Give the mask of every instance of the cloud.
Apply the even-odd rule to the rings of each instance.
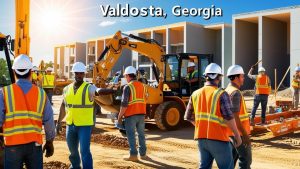
[[[103,21],[98,25],[101,27],[106,27],[114,25],[118,22],[127,23],[131,21],[131,19],[127,18],[125,19],[116,20],[110,21],[112,20],[108,21],[109,20],[105,21]]]
[[[117,23],[115,22],[117,21],[103,21],[98,25],[101,27],[106,27],[111,26]]]

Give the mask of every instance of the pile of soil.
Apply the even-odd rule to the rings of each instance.
[[[43,169],[69,169],[70,165],[71,164],[67,164],[59,161],[52,161],[44,163],[43,164]]]
[[[254,96],[255,95],[255,91],[253,90],[243,90],[242,92],[243,96]]]
[[[277,92],[277,96],[291,98],[293,97],[293,94],[291,88],[286,88],[288,89],[285,89],[281,91]]]
[[[129,146],[128,142],[126,138],[120,137],[113,135],[106,134],[102,134],[98,132],[97,133],[97,128],[93,133],[91,137],[91,142],[93,142],[97,144],[103,144],[103,145],[112,147],[121,149],[125,149],[129,148]],[[56,136],[55,140],[60,141],[65,141],[66,139],[66,128],[63,126],[62,130],[60,134]]]

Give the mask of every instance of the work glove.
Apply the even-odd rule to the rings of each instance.
[[[60,122],[58,122],[56,126],[56,131],[57,135],[60,135],[60,133],[62,130],[62,126]]]
[[[54,154],[54,150],[53,141],[46,141],[45,145],[43,147],[43,152],[44,154],[46,150],[45,158],[46,157],[50,157]]]

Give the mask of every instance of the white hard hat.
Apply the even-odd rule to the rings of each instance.
[[[85,73],[86,72],[86,68],[84,64],[81,62],[78,62],[74,63],[74,64],[72,68],[71,72],[84,72]]]
[[[20,75],[24,75],[30,71],[33,67],[33,65],[28,56],[24,54],[20,54],[14,61],[12,68],[13,69],[14,69],[16,73]],[[26,70],[24,71],[18,71],[21,69]]]
[[[188,67],[195,67],[196,66],[194,62],[188,62]]]
[[[32,71],[38,71],[38,70],[37,66],[33,66]]]
[[[210,63],[205,69],[204,75],[208,76],[213,79],[214,79],[217,77],[218,73],[219,75],[223,75],[221,67],[217,64],[215,63]],[[212,75],[207,75],[210,74]]]
[[[297,66],[295,69],[296,72],[300,71],[300,66]]]
[[[227,72],[227,76],[235,75],[244,74],[243,68],[239,65],[233,65],[229,67]]]
[[[51,72],[54,70],[50,67],[49,66],[46,70],[46,71]]]
[[[136,74],[136,70],[133,66],[130,66],[126,67],[126,68],[124,72],[124,75],[129,74]]]
[[[265,72],[266,71],[264,67],[260,67],[258,71],[259,72]]]

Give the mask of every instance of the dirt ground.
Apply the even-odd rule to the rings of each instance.
[[[96,128],[94,129],[92,138],[91,149],[94,161],[94,168],[98,169],[99,168],[197,168],[199,157],[197,147],[197,142],[193,140],[193,133],[194,129],[190,124],[186,124],[176,131],[161,131],[156,127],[154,122],[146,123],[146,134],[148,154],[151,159],[146,161],[142,160],[138,162],[128,162],[121,159],[128,154],[128,145],[126,139],[122,137],[118,130],[115,129],[110,119],[105,118],[105,115],[97,118]],[[252,169],[293,169],[300,168],[300,131],[279,137],[273,138],[270,133],[259,133],[252,136],[253,158]],[[68,167],[70,163],[68,159],[69,152],[63,135],[57,137],[54,144],[55,148],[55,155],[44,160],[47,165],[47,169],[63,168],[63,169]],[[61,100],[61,96],[54,96],[54,105],[55,117],[57,117],[59,106]],[[252,108],[251,97],[246,97],[248,110]],[[213,168],[217,168],[215,164]]]

